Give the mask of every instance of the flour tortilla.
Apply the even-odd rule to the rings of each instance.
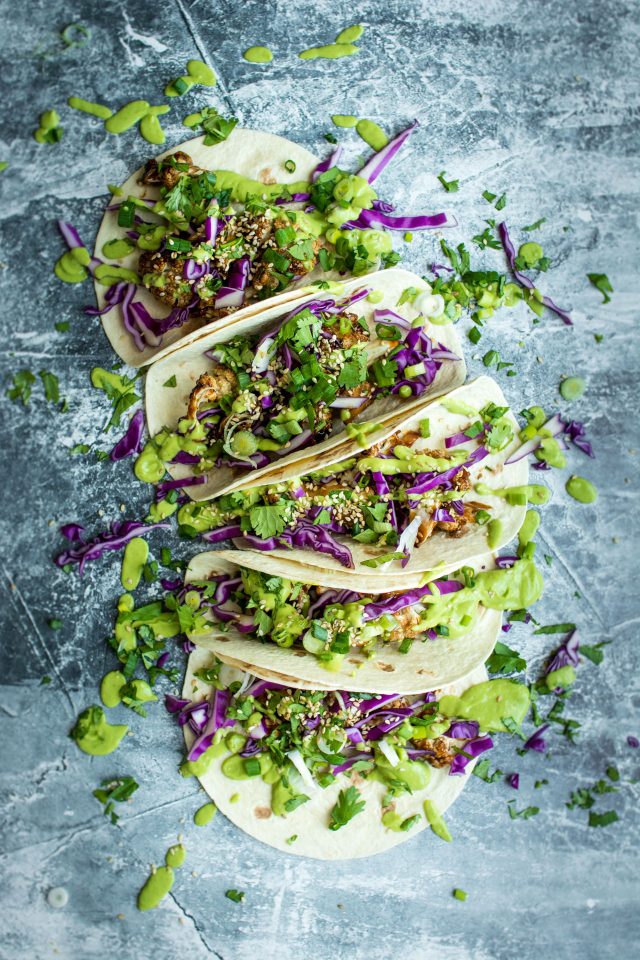
[[[318,659],[300,646],[282,648],[272,642],[264,642],[233,629],[221,631],[215,618],[211,616],[211,631],[190,634],[189,638],[200,647],[210,650],[227,663],[260,677],[311,689],[336,689],[360,692],[412,694],[459,681],[485,662],[491,653],[499,636],[502,620],[500,611],[482,608],[474,628],[467,634],[457,639],[441,636],[432,641],[415,641],[407,654],[399,653],[396,644],[381,645],[374,659],[354,652],[347,655],[336,672],[326,670]],[[265,569],[264,557],[252,551],[211,551],[192,557],[185,576],[185,582],[209,579],[213,574],[236,573],[241,566],[297,581],[309,582],[293,562],[273,561]],[[494,563],[490,554],[475,566],[477,571],[491,569]],[[351,588],[367,594],[358,578]],[[386,593],[392,589],[387,583]]]
[[[420,547],[415,547],[406,567],[397,559],[372,569],[362,562],[393,553],[393,547],[360,544],[345,536],[334,534],[337,540],[347,545],[353,557],[354,569],[348,569],[330,556],[312,551],[285,547],[262,553],[262,557],[293,561],[300,567],[300,581],[313,582],[317,571],[324,571],[334,586],[348,586],[353,590],[363,576],[371,590],[378,584],[377,592],[421,585],[427,572],[434,578],[452,571],[483,556],[489,551],[487,525],[468,524],[460,538],[449,537],[444,531],[435,531]],[[509,405],[495,380],[483,376],[451,392],[444,398],[413,407],[412,412],[383,429],[384,439],[396,432],[419,428],[419,422],[427,417],[430,425],[430,438],[415,442],[415,450],[443,448],[445,438],[467,428],[476,418],[448,411],[443,404],[453,401],[464,402],[478,411],[491,401],[500,406]],[[518,445],[517,433],[519,429],[515,418],[509,413],[514,430],[514,439],[505,450],[493,454],[468,469],[473,483],[480,481],[495,489],[528,484],[528,465],[526,457],[508,466],[505,462]],[[364,453],[355,439],[343,440],[327,457],[309,457],[271,473],[268,479],[269,484],[304,476],[318,469]],[[513,506],[500,496],[475,494],[472,490],[467,498],[489,505],[491,517],[501,522],[500,535],[491,549],[498,550],[514,538],[524,521],[527,506]],[[240,549],[246,548],[242,537],[234,543]]]
[[[231,328],[215,324],[157,359],[148,372],[146,382],[145,405],[149,432],[153,435],[165,426],[174,430],[180,418],[185,416],[190,393],[200,375],[215,368],[214,362],[204,356],[204,352],[238,335],[262,334],[293,308],[302,308],[307,301],[327,298],[327,291],[315,289],[310,296],[287,305],[268,303],[257,313],[236,319]],[[217,468],[210,474],[206,483],[185,488],[190,498],[197,501],[208,500],[232,490],[263,483],[287,469],[291,475],[292,465],[312,459],[324,462],[345,438],[343,423],[337,419],[334,435],[310,448],[295,452],[259,470],[231,468]],[[402,291],[411,286],[427,290],[427,284],[417,275],[403,269],[391,269],[339,284],[339,293],[331,294],[337,299],[364,288],[381,291],[385,296],[375,305],[365,298],[346,309],[366,319],[372,332],[372,356],[388,350],[376,337],[374,310],[388,307],[410,321],[420,314],[412,304],[396,305]],[[466,369],[460,341],[453,325],[439,326],[425,323],[426,332],[461,358],[457,361],[444,360],[425,396],[432,398],[448,392],[464,382]],[[367,423],[389,424],[399,422],[416,404],[415,398],[407,399],[394,395],[376,399],[354,423],[358,426]],[[170,476],[181,479],[194,474],[191,467],[177,464],[169,467]],[[177,386],[169,389],[163,385],[174,376]],[[378,430],[371,436],[384,435],[384,430]]]
[[[224,757],[214,759],[208,771],[199,778],[200,783],[219,809],[231,822],[256,839],[285,853],[322,860],[344,860],[373,856],[411,839],[428,826],[423,811],[424,800],[431,799],[439,813],[444,813],[457,798],[467,784],[476,761],[472,759],[462,776],[448,776],[448,768],[431,768],[430,783],[425,790],[401,796],[395,800],[395,811],[404,818],[420,813],[423,819],[408,832],[394,832],[381,824],[381,807],[386,788],[383,784],[364,779],[356,786],[367,806],[355,818],[337,831],[328,830],[330,811],[337,801],[340,790],[348,788],[354,782],[345,774],[338,776],[335,783],[323,789],[318,787],[309,801],[283,818],[271,814],[271,787],[260,778],[248,780],[231,780],[222,774],[221,768]],[[199,649],[190,654],[183,690],[183,697],[198,699],[210,692],[211,687],[196,678],[195,671],[210,665],[212,657],[210,652]],[[442,693],[460,695],[468,686],[488,679],[484,667],[479,667],[463,681],[445,688]],[[223,666],[220,677],[226,682],[244,679],[242,672]],[[187,748],[193,743],[194,734],[185,725],[184,732]],[[286,842],[294,833],[298,838],[291,844]],[[231,796],[239,795],[237,802],[231,802]]]
[[[195,165],[207,170],[225,169],[265,183],[289,183],[309,179],[320,160],[304,148],[282,137],[256,130],[235,128],[227,139],[220,144],[205,146],[203,137],[193,138],[163,152],[157,159],[161,159],[178,151],[183,151],[190,155]],[[171,345],[188,337],[200,335],[205,328],[202,322],[195,320],[168,332],[164,337],[162,347],[148,347],[140,352],[124,328],[121,307],[117,306],[101,317],[104,330],[116,353],[130,365],[136,367],[146,364],[155,356],[171,350]],[[136,270],[140,250],[134,249],[128,256],[115,260],[106,259],[101,250],[106,241],[123,237],[124,231],[117,224],[118,211],[106,209],[95,241],[95,256],[104,261]],[[129,195],[156,201],[160,198],[159,186],[139,183],[145,167],[139,167],[122,186],[124,199]],[[135,300],[142,302],[153,316],[164,317],[171,311],[143,287],[139,285]],[[220,329],[252,315],[264,307],[264,301],[257,301],[213,323],[216,329]],[[286,303],[299,297],[300,293],[293,284],[287,291],[270,299],[268,303]],[[104,308],[107,287],[96,282],[94,285],[99,308]],[[286,170],[283,163],[291,159],[296,165],[294,173]],[[306,276],[298,285],[308,283],[311,276]],[[118,202],[118,197],[110,199],[109,207]],[[150,213],[148,219],[156,219]]]

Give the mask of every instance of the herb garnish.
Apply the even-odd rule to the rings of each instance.
[[[351,786],[345,790],[341,790],[339,794],[338,799],[331,811],[329,828],[334,831],[339,829],[364,810],[365,806],[365,801],[361,800],[361,796],[358,790],[353,786]]]
[[[610,302],[611,298],[608,294],[614,292],[611,282],[606,274],[591,273],[586,276],[591,283],[603,296],[603,304]]]
[[[117,823],[119,819],[119,815],[115,813],[115,804],[128,800],[139,787],[138,783],[131,776],[125,776],[110,780],[103,780],[101,788],[94,790],[93,794],[104,806],[104,815],[109,816],[113,824]]]

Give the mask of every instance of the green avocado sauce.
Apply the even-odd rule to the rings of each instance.
[[[550,492],[548,488],[542,485],[535,484],[521,485],[516,485],[504,488],[495,488],[483,483],[477,483],[474,488],[475,492],[482,496],[487,496],[492,495],[502,497],[511,505],[523,505],[530,502],[536,505],[541,505],[547,503],[550,497]]]
[[[149,547],[147,541],[139,537],[134,537],[127,543],[124,551],[121,572],[121,582],[123,589],[130,591],[136,589],[140,582],[144,567],[147,562],[149,554]]]
[[[525,518],[518,534],[519,545],[522,548],[531,542],[537,531],[540,523],[540,516],[536,511],[528,510],[525,515]]]
[[[530,702],[530,694],[527,687],[512,680],[499,678],[486,681],[468,688],[461,696],[446,695],[439,700],[439,712],[445,716],[463,719],[476,720],[483,732],[509,732],[504,723],[504,719],[513,719],[519,726],[525,718]]]
[[[503,535],[503,523],[498,519],[491,519],[487,525],[487,541],[488,545],[491,550],[495,549],[500,545]]]
[[[229,190],[233,201],[244,203],[249,196],[264,196],[268,199],[276,199],[287,191],[291,193],[308,192],[310,184],[306,181],[298,181],[287,184],[266,184],[254,179],[245,177],[232,171],[222,170],[215,170],[216,184],[216,190]]]
[[[135,249],[135,244],[130,240],[126,238],[108,240],[102,247],[102,255],[107,258],[112,259],[119,259],[124,257],[131,253]]]
[[[195,761],[184,761],[179,768],[179,772],[182,777],[187,778],[194,776],[199,777],[206,773],[214,760],[227,752],[227,749],[221,737],[217,736],[223,731],[218,731],[215,736],[213,744]]]
[[[357,24],[359,25],[353,25],[346,28],[341,31],[336,38],[336,43],[340,44],[345,43],[355,43],[362,35],[364,31],[364,26]]]
[[[69,283],[78,283],[83,281],[88,277],[88,272],[85,266],[79,261],[77,256],[74,256],[72,251],[67,251],[57,260],[54,266],[54,272],[57,277],[64,282]],[[76,248],[76,253],[81,249],[86,248]]]
[[[106,120],[113,116],[113,111],[108,107],[101,104],[88,101],[82,98],[72,96],[67,99],[68,106],[74,109],[102,119]]]
[[[140,133],[146,141],[154,145],[161,145],[166,141],[166,136],[157,115],[150,112],[140,119]]]
[[[94,277],[97,282],[105,286],[110,286],[122,281],[139,284],[140,278],[136,272],[125,267],[108,263],[103,263],[96,267],[94,271]]]
[[[546,675],[545,682],[549,690],[553,690],[557,688],[561,688],[566,689],[574,683],[576,678],[576,673],[574,668],[570,664],[552,671]]]
[[[208,825],[213,818],[217,810],[215,803],[209,802],[202,806],[194,813],[193,820],[195,825],[201,827]]]
[[[197,83],[206,86],[215,86],[217,82],[216,74],[211,67],[205,63],[199,60],[189,60],[187,64],[187,74]]]
[[[597,498],[598,494],[597,488],[589,481],[576,475],[572,475],[567,481],[565,487],[570,496],[579,502],[587,504],[595,502]]]
[[[103,709],[95,704],[84,710],[79,716],[70,734],[80,749],[87,754],[98,756],[107,755],[113,752],[118,746],[129,729],[128,725],[112,725],[107,722]]]
[[[125,676],[121,671],[115,670],[109,672],[103,677],[100,687],[100,697],[104,707],[111,708],[118,706],[122,701],[121,690],[127,681]]]
[[[168,849],[165,856],[165,863],[167,867],[174,868],[179,868],[184,864],[186,857],[186,848],[181,844],[176,844]]]
[[[332,115],[331,119],[335,126],[342,128],[351,128],[355,127],[358,121],[357,117],[353,115]]]
[[[334,43],[305,50],[298,54],[299,58],[304,60],[325,59],[337,59],[359,53],[359,48],[352,43]]]
[[[439,401],[442,406],[448,411],[455,414],[472,417],[477,419],[479,412],[470,405],[463,401],[458,400],[454,398],[444,398]]]
[[[431,767],[423,762],[401,759],[394,767],[381,753],[376,753],[375,768],[368,774],[368,778],[377,780],[388,785],[392,785],[393,781],[400,782],[412,793],[426,788],[430,781],[431,773]]]
[[[432,800],[428,799],[423,802],[424,813],[432,831],[443,840],[449,842],[452,840],[452,836],[443,818]]]
[[[273,52],[267,47],[258,45],[248,48],[242,55],[245,60],[251,63],[265,64],[271,62],[273,59]]]
[[[117,135],[126,131],[132,127],[137,123],[148,113],[150,105],[147,101],[141,100],[134,100],[121,107],[117,112],[105,120],[105,129],[110,133]]]
[[[173,869],[169,866],[161,866],[151,873],[141,890],[139,891],[137,899],[137,906],[140,911],[144,911],[156,908],[164,898],[170,891],[174,883],[175,877]]]
[[[400,814],[390,810],[384,813],[381,819],[383,826],[395,832],[406,832],[418,822],[421,818],[418,814],[404,819]]]
[[[387,145],[389,140],[386,134],[378,124],[370,120],[363,119],[356,122],[356,131],[363,141],[367,143],[373,150],[378,151]]]

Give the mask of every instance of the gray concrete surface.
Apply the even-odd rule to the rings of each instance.
[[[1,178],[2,385],[21,367],[57,373],[70,412],[54,413],[38,386],[26,411],[2,397],[2,676],[0,955],[4,960],[123,957],[313,960],[500,960],[632,958],[639,937],[636,786],[628,783],[598,808],[616,807],[622,820],[603,831],[586,827],[586,812],[564,807],[570,791],[602,776],[607,763],[616,762],[625,781],[638,776],[638,753],[626,745],[627,734],[638,734],[637,562],[638,366],[638,3],[448,0],[435,4],[394,0],[263,2],[169,0],[165,3],[38,1],[1,6],[4,42],[2,157],[12,162]],[[610,639],[602,666],[583,664],[569,712],[583,724],[576,745],[554,735],[549,759],[516,756],[513,742],[501,742],[493,758],[504,770],[522,773],[517,808],[536,802],[542,812],[527,822],[508,819],[506,801],[516,794],[505,784],[474,781],[448,817],[456,842],[447,846],[426,833],[375,860],[330,865],[284,857],[240,834],[221,817],[199,832],[190,821],[203,796],[195,783],[176,775],[181,739],[160,704],[145,721],[131,716],[133,734],[114,756],[90,761],[66,737],[75,714],[96,698],[97,680],[113,661],[103,642],[111,628],[120,565],[114,556],[92,566],[81,579],[59,573],[52,564],[59,522],[78,519],[95,531],[112,518],[143,516],[147,492],[132,479],[130,466],[68,455],[78,441],[109,449],[114,439],[101,433],[108,407],[90,386],[89,369],[114,359],[97,321],[80,313],[93,292],[57,282],[50,269],[62,250],[54,219],[70,219],[90,244],[102,212],[106,182],[118,182],[147,156],[148,146],[134,131],[115,139],[100,124],[63,106],[70,93],[116,105],[138,96],[162,104],[162,88],[194,56],[210,61],[220,77],[217,89],[191,93],[163,120],[170,145],[183,138],[182,115],[208,102],[237,115],[245,125],[282,133],[322,153],[332,113],[357,113],[396,131],[417,115],[423,125],[383,182],[384,194],[408,211],[450,209],[461,221],[453,239],[469,241],[492,213],[480,193],[508,191],[506,217],[513,229],[545,216],[540,238],[555,263],[544,284],[560,303],[573,307],[572,329],[548,313],[535,327],[524,305],[491,321],[480,347],[467,350],[472,376],[484,370],[479,357],[491,346],[517,365],[518,378],[499,377],[517,409],[536,401],[554,410],[561,374],[581,374],[589,387],[570,412],[586,422],[598,455],[594,462],[572,451],[569,467],[597,482],[601,496],[595,507],[577,505],[563,492],[568,470],[549,476],[554,497],[544,516],[540,550],[553,557],[539,621],[576,620],[586,644]],[[133,900],[151,862],[157,862],[180,832],[190,852],[170,898],[154,913],[138,915]],[[103,777],[132,773],[142,785],[116,828],[106,821],[91,793]],[[334,62],[299,62],[297,51],[324,42],[353,21],[367,25],[359,57]],[[57,147],[38,146],[31,136],[39,112],[55,105],[63,115],[64,139]],[[89,46],[53,55],[57,32],[73,20],[91,26]],[[537,670],[550,643],[524,626],[509,635]],[[437,252],[437,238],[422,236],[406,249],[405,264],[422,272]],[[245,63],[240,52],[253,43],[269,43],[276,57],[267,68]],[[616,291],[607,307],[584,277],[589,272],[607,272]],[[65,886],[70,903],[57,912],[46,903],[51,886]],[[444,195],[435,177],[441,169],[461,180],[458,194]],[[364,152],[354,133],[344,135],[352,162]],[[247,892],[242,906],[223,897],[230,886]],[[470,892],[466,904],[451,898],[454,885]],[[46,626],[52,615],[65,621],[58,633]],[[151,539],[155,550],[172,538],[160,533]],[[55,332],[57,320],[70,320],[69,333]],[[535,791],[533,781],[544,776],[550,785]]]

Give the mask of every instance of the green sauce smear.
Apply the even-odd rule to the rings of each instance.
[[[351,43],[334,43],[305,50],[298,54],[299,58],[304,60],[325,59],[336,59],[353,55],[359,52],[359,48]]]
[[[356,122],[356,132],[371,148],[377,152],[387,145],[389,141],[388,137],[379,125],[373,121],[364,119]]]
[[[126,678],[121,671],[116,670],[108,672],[103,678],[100,687],[100,698],[105,707],[110,708],[118,706],[122,701],[121,691],[126,682]]]
[[[212,802],[208,802],[198,809],[193,816],[194,825],[201,827],[205,826],[211,822],[217,810],[216,804]]]
[[[169,848],[165,856],[165,863],[167,867],[174,868],[179,868],[184,864],[186,857],[186,848],[180,843]]]
[[[332,115],[331,119],[335,126],[342,128],[351,128],[355,127],[358,121],[356,116],[350,115]]]
[[[91,102],[79,97],[72,96],[67,99],[68,106],[74,109],[102,119],[106,120],[113,116],[113,111],[107,106],[97,103]]]
[[[137,537],[129,541],[126,545],[124,552],[121,571],[121,582],[123,589],[130,591],[136,589],[140,582],[144,567],[147,562],[149,554],[149,550],[148,543],[143,538]]]
[[[130,102],[122,107],[114,114],[105,120],[105,129],[110,133],[117,135],[122,133],[134,126],[137,123],[148,113],[150,105],[147,101],[141,100],[136,100]]]
[[[461,696],[446,695],[439,700],[439,710],[444,716],[476,720],[483,732],[509,732],[503,721],[510,718],[520,725],[525,718],[530,702],[530,694],[527,687],[512,680],[499,678],[483,682],[467,689]]]
[[[423,807],[426,818],[433,832],[443,840],[449,842],[452,840],[452,836],[444,820],[432,800],[428,799],[424,801]]]
[[[573,474],[567,481],[565,486],[567,491],[571,497],[579,502],[587,504],[595,502],[598,496],[597,488],[588,480]]]
[[[168,866],[163,866],[156,869],[149,877],[140,891],[137,898],[137,906],[140,911],[144,911],[156,908],[164,898],[170,891],[174,883],[175,877],[173,869]]]
[[[92,705],[83,711],[79,716],[70,734],[80,749],[87,754],[98,756],[107,755],[115,750],[129,729],[128,725],[112,725],[107,722],[103,709],[96,705]]]
[[[336,43],[340,44],[345,43],[355,43],[362,35],[364,31],[364,27],[361,25],[353,25],[346,28],[341,31],[336,38]]]
[[[271,62],[273,59],[273,53],[268,47],[262,46],[253,46],[244,51],[243,58],[250,63],[257,63],[262,64]]]

